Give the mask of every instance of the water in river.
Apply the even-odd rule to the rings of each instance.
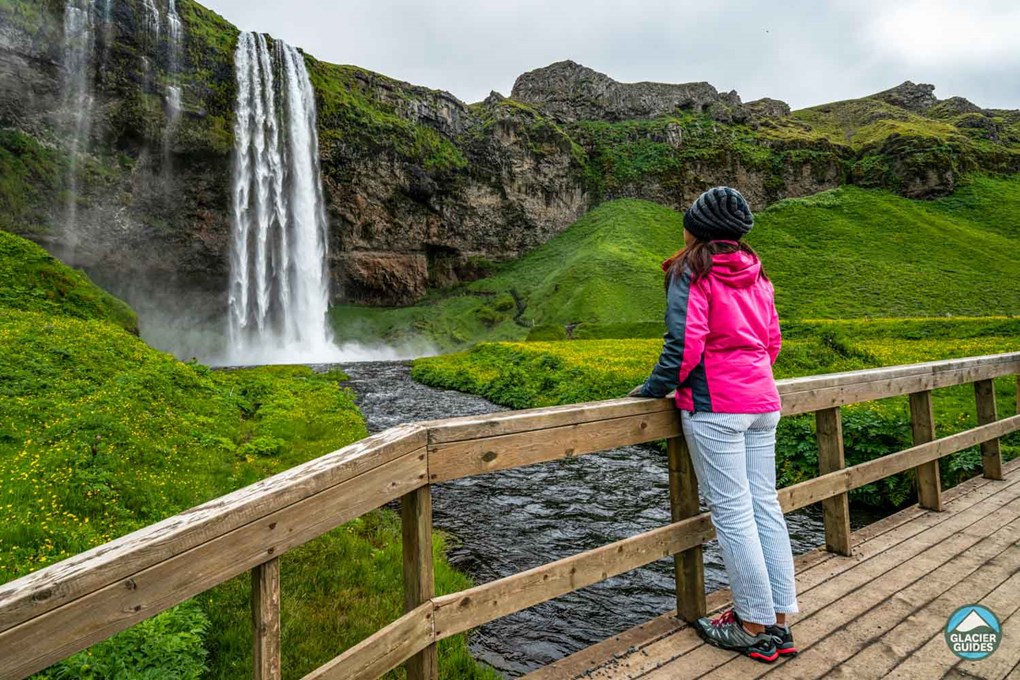
[[[631,446],[607,452],[463,479],[433,487],[435,526],[453,536],[450,562],[481,584],[670,523],[665,454],[651,446]],[[493,622],[475,631],[469,639],[473,655],[509,676],[521,675],[671,610],[675,605],[672,559],[667,559]],[[507,410],[476,396],[431,388],[411,381],[408,366],[398,363],[363,363],[343,366],[373,433],[402,423]],[[820,545],[823,534],[820,513],[808,509],[787,515],[795,555]],[[710,590],[726,586],[726,575],[714,540],[705,547],[705,573]]]

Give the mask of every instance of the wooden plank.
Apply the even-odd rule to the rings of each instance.
[[[7,630],[18,624],[126,577],[226,533],[425,446],[427,432],[418,425],[393,428],[224,496],[0,586],[0,631]]]
[[[886,551],[857,564],[799,597],[802,612],[795,621],[794,630],[799,650],[807,650],[845,622],[860,617],[865,619],[872,608],[917,581],[928,577],[935,570],[995,531],[1003,520],[1015,517],[1020,510],[1020,483],[1009,486],[1009,493],[996,495],[984,502],[973,506],[915,537],[897,549]],[[647,677],[674,678],[678,680],[710,673],[712,677],[729,677],[752,678],[761,676],[773,668],[703,644],[695,650],[663,668],[660,675],[652,674]],[[775,670],[785,672],[799,662],[795,659],[787,661]],[[992,513],[987,512],[990,507],[998,506]],[[805,664],[811,664],[805,653]],[[699,669],[692,676],[690,669]]]
[[[1007,677],[1020,661],[1020,598],[1016,597],[1020,590],[1020,549],[1013,549],[1012,559],[1002,560],[1012,567],[1012,574],[993,591],[981,599],[979,603],[995,613],[1000,622],[1003,633],[999,646],[992,655],[983,660],[962,660],[957,664],[956,668],[966,674],[990,680],[1001,680]]]
[[[382,676],[433,643],[433,606],[431,601],[409,612],[393,623],[377,632],[318,669],[306,675],[303,680],[374,680]]]
[[[684,436],[667,439],[668,472],[671,518],[674,523],[700,514],[698,483]],[[691,623],[706,614],[706,610],[703,551],[701,544],[674,555],[674,571],[678,616]]]
[[[1020,416],[1013,416],[983,425],[893,454],[857,465],[847,469],[852,488],[856,488],[917,466],[923,463],[969,448],[989,439],[995,439],[1020,429]]]
[[[944,640],[944,627],[951,614],[962,604],[977,602],[984,604],[998,593],[1009,592],[1020,584],[1020,574],[1015,573],[1020,564],[1020,550],[1014,545],[953,586],[942,595],[905,616],[898,622],[891,620],[892,629],[875,636],[867,646],[845,664],[848,670],[856,672],[859,677],[893,677],[904,678],[937,677],[960,661],[949,649]],[[977,664],[978,673],[968,677],[987,677],[979,672],[987,665]],[[985,661],[994,663],[998,651]]]
[[[617,399],[532,409],[527,409],[453,418],[420,423],[428,429],[428,444],[436,444],[485,438],[625,417],[637,416],[666,411],[674,413],[676,409],[674,400],[669,398],[655,399],[623,398]]]
[[[843,608],[822,611],[817,618],[811,619],[810,625],[832,631],[801,652],[796,662],[783,669],[784,678],[813,678],[821,674],[824,668],[840,667],[843,673],[852,672],[859,677],[885,677],[905,656],[909,656],[935,634],[940,635],[948,617],[961,603],[977,602],[1009,577],[1020,564],[1012,565],[1020,550],[1013,544],[1020,536],[1020,522],[1014,520],[936,568],[926,577],[915,580],[872,608],[862,617],[855,617]]]
[[[1020,430],[1020,416],[1013,416],[981,426],[844,469],[832,472],[778,490],[778,496],[785,512],[789,512],[879,480],[976,445],[985,439],[1002,436]]]
[[[842,405],[905,395],[910,393],[964,384],[976,381],[1012,374],[1016,365],[1012,364],[986,365],[965,369],[905,376],[886,380],[877,380],[795,392],[781,392],[783,415],[794,415]]]
[[[975,382],[975,394],[977,406],[977,415],[978,423],[982,425],[997,421],[997,411],[995,393],[994,380],[989,379]],[[1002,480],[1002,460],[999,440],[997,438],[982,442],[981,447],[983,473],[986,478],[998,480]]]
[[[17,677],[28,675],[206,590],[263,562],[311,540],[341,524],[425,484],[427,473],[425,448],[369,470],[361,475],[236,529],[68,603],[0,634],[0,657],[7,662],[0,674],[0,678]]]
[[[430,482],[437,483],[493,471],[560,459],[681,435],[679,421],[675,408],[667,411],[557,427],[465,441],[429,445],[429,464]]]
[[[909,398],[912,432],[912,442],[917,445],[935,440],[935,426],[931,395],[930,391],[912,393]],[[923,464],[915,468],[918,498],[919,505],[924,508],[936,511],[942,511],[942,500],[939,462],[935,460]]]
[[[803,413],[853,402],[960,384],[988,377],[998,377],[1020,373],[1020,353],[1004,354],[924,363],[781,380],[776,383],[783,398],[785,415]],[[672,399],[617,399],[597,402],[448,419],[422,423],[428,430],[428,444],[438,444],[499,436],[618,418],[644,415],[675,409]],[[845,389],[854,386],[857,391]],[[852,400],[840,402],[840,398]]]
[[[459,592],[434,599],[436,639],[440,640],[564,594],[585,587],[701,544],[714,534],[709,517],[706,513],[519,573]]]
[[[411,612],[432,599],[435,593],[432,534],[432,500],[429,486],[423,486],[403,496],[401,500],[404,598],[406,612]],[[408,680],[436,680],[438,676],[438,651],[435,644],[431,644],[409,659],[406,666]]]
[[[280,632],[280,569],[279,558],[274,558],[251,569],[252,581],[253,656],[253,676],[255,680],[279,680],[281,675]]]
[[[801,391],[873,381],[887,380],[930,373],[939,374],[968,369],[993,367],[998,370],[1020,363],[1020,352],[997,354],[951,359],[833,373],[828,374],[785,379],[777,382],[781,391]]]
[[[843,436],[840,410],[839,407],[816,411],[816,427],[819,452],[818,456],[820,472],[824,474],[845,468]],[[829,551],[843,555],[851,555],[850,528],[848,494],[844,492],[826,499],[822,501],[826,546]]]

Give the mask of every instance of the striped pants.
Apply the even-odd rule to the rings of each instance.
[[[737,414],[681,411],[682,424],[701,491],[709,507],[731,588],[736,613],[742,620],[765,625],[775,624],[775,613],[796,613],[797,607],[792,554],[786,521],[777,498],[775,459],[776,429],[780,416],[778,412],[759,414]]]

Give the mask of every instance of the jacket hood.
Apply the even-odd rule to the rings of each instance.
[[[762,266],[758,258],[750,253],[739,251],[738,252],[717,254],[713,256],[712,276],[726,285],[733,288],[747,288],[755,284],[760,277]]]

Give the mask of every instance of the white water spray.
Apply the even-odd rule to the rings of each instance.
[[[92,112],[94,100],[92,66],[92,61],[95,44],[95,13],[94,0],[68,0],[64,14],[63,71],[62,75],[64,124],[68,148],[68,168],[67,172],[68,202],[66,207],[64,243],[66,250],[64,258],[72,263],[79,240],[77,225],[78,166],[81,155],[87,151],[91,127]]]
[[[317,120],[313,90],[300,52],[278,40],[271,49],[265,36],[244,32],[240,37],[234,61],[238,88],[235,127],[235,158],[233,200],[233,232],[229,302],[229,347],[227,360],[232,363],[330,362],[341,359],[326,318],[328,304],[327,231],[318,158]]]

